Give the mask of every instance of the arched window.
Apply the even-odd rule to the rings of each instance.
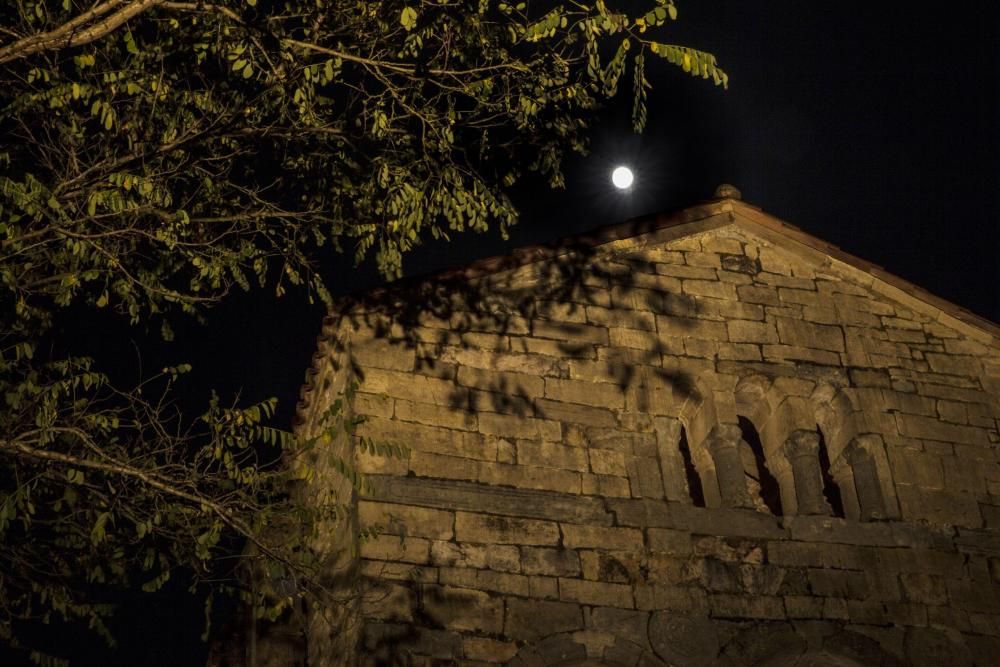
[[[687,437],[686,430],[682,425],[680,433],[680,438],[678,446],[683,461],[688,490],[692,504],[697,507],[706,507],[703,487],[701,479],[694,465]]]
[[[840,488],[831,475],[829,455],[825,437],[821,428],[817,427],[817,431],[819,435],[818,455],[819,463],[823,486],[823,494],[835,517],[845,518],[844,504]]]
[[[741,456],[751,498],[757,505],[757,498],[769,512],[777,517],[783,515],[779,483],[768,468],[762,444],[757,430],[750,420],[740,415],[738,421],[742,439],[741,450]]]

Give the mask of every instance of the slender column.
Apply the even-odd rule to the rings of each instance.
[[[853,471],[856,492],[858,500],[860,517],[862,521],[878,520],[886,518],[885,504],[874,458],[871,453],[856,439],[851,442],[846,451],[845,455]]]
[[[679,447],[681,431],[681,424],[677,419],[668,417],[655,417],[654,422],[661,474],[665,495],[668,501],[679,502],[691,504],[691,498],[685,473],[685,464]]]
[[[739,445],[741,441],[741,435],[739,427],[733,423],[715,426],[706,441],[708,450],[714,462],[721,498],[724,506],[753,508],[753,504],[748,494],[743,466],[739,451]]]
[[[846,518],[854,520],[860,520],[861,513],[856,490],[853,470],[847,458],[847,453],[845,452],[836,460],[831,462],[830,473],[840,490]]]
[[[792,432],[784,444],[784,452],[792,467],[797,505],[797,510],[800,515],[830,515],[832,512],[823,494],[823,485],[818,456],[819,434],[814,431],[800,429]]]

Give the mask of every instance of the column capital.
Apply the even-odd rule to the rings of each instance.
[[[850,465],[854,466],[863,462],[870,461],[873,457],[872,453],[870,449],[873,445],[871,438],[864,436],[855,436],[844,449],[843,456]]]
[[[820,436],[818,432],[804,429],[796,429],[786,438],[783,449],[786,456],[790,459],[803,456],[814,457],[818,456]]]
[[[742,433],[738,425],[734,424],[718,424],[712,428],[706,440],[706,445],[712,450],[723,447],[737,447],[742,439]]]

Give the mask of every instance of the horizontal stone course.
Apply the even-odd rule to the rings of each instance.
[[[374,368],[365,369],[361,386],[361,390],[374,394],[384,394],[392,397],[427,403],[440,406],[453,406],[465,395],[464,390],[448,380],[410,373]]]
[[[446,567],[439,570],[439,582],[443,584],[463,587],[483,591],[514,595],[525,597],[529,596],[529,578],[523,575],[462,567]]]
[[[532,335],[539,338],[553,339],[559,341],[569,341],[583,343],[590,343],[604,345],[608,345],[608,332],[607,328],[584,324],[552,322],[544,320],[533,320],[532,325]]]
[[[640,530],[632,528],[604,527],[600,526],[585,526],[570,524],[562,524],[563,544],[566,548],[577,549],[583,547],[601,548],[639,552],[643,549],[643,536]]]
[[[543,389],[543,380],[537,376],[520,373],[491,370],[484,370],[462,365],[458,370],[457,383],[464,386],[477,389],[510,394],[535,396],[540,395]]]
[[[567,447],[559,444],[543,442],[523,441],[517,444],[517,460],[519,465],[552,468],[558,468],[584,472],[589,471],[588,453],[586,449],[574,447]]]
[[[499,463],[479,463],[478,481],[487,485],[513,487],[563,493],[578,494],[582,493],[582,473],[570,470],[548,467],[544,467]]]
[[[545,545],[555,545],[559,543],[560,537],[558,525],[552,522],[484,514],[474,514],[466,512],[457,512],[455,516],[455,536],[459,541],[492,544]]]
[[[417,479],[409,477],[380,476],[372,478],[375,497],[392,499],[398,502],[437,508],[469,511],[592,525],[611,525],[613,518],[601,500],[573,495],[523,489],[490,487],[478,484],[455,481]]]
[[[634,608],[634,603],[632,589],[629,585],[568,578],[559,578],[559,592],[561,600],[590,605],[627,608]]]
[[[624,394],[619,386],[611,384],[597,384],[580,381],[546,378],[544,393],[545,398],[555,401],[578,404],[601,408],[624,408]]]
[[[782,343],[797,347],[809,348],[841,352],[845,350],[843,331],[839,326],[828,326],[779,317],[775,319],[779,338]]]
[[[364,526],[381,526],[382,532],[395,535],[423,537],[440,540],[450,540],[454,535],[455,516],[453,512],[414,506],[365,500],[359,503],[359,519]]]
[[[521,571],[520,554],[516,546],[497,545],[486,546],[463,543],[435,541],[430,544],[430,562],[440,568],[476,568],[515,573]],[[441,570],[440,580],[444,581],[444,570]]]

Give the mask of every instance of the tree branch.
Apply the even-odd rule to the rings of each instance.
[[[101,462],[70,455],[55,451],[39,449],[15,440],[0,440],[0,451],[13,450],[25,456],[39,460],[60,463],[122,476],[137,480],[152,488],[210,511],[231,528],[250,541],[267,556],[284,563],[288,562],[259,539],[254,531],[225,507],[208,497],[178,488],[169,480],[163,480],[158,475],[112,460],[112,462]],[[69,433],[86,441],[90,438],[86,433],[74,428],[57,428],[52,430]]]
[[[53,30],[29,36],[0,48],[0,64],[27,57],[39,52],[84,45],[105,36],[132,18],[161,3],[163,0],[136,0],[125,5],[123,0],[108,0]]]

